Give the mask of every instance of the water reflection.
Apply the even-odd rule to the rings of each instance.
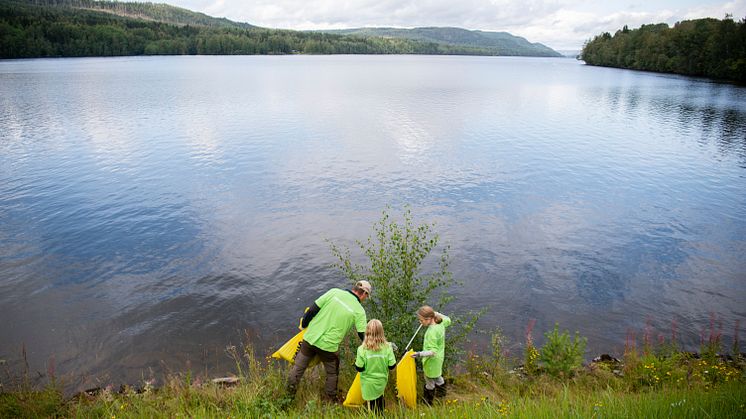
[[[590,336],[590,351],[610,351],[624,342],[625,330],[643,325],[646,318],[679,318],[684,339],[694,343],[707,310],[718,310],[726,323],[742,318],[746,210],[744,89],[684,78],[583,66],[572,60],[459,57],[156,57],[152,58],[12,61],[0,63],[0,305],[7,321],[0,324],[0,358],[16,361],[21,342],[28,346],[31,365],[40,371],[53,353],[61,370],[81,372],[74,385],[91,385],[98,380],[137,381],[145,371],[183,370],[185,365],[222,373],[223,349],[249,329],[260,352],[287,338],[304,306],[329,287],[345,284],[324,239],[354,247],[354,240],[365,238],[387,204],[396,212],[409,203],[419,221],[432,221],[452,252],[452,271],[464,284],[453,291],[460,299],[450,310],[488,307],[480,328],[500,327],[519,343],[529,318],[537,319],[536,338],[555,323]]]
[[[725,156],[730,155],[738,158],[742,167],[746,162],[743,157],[746,146],[746,110],[738,104],[744,100],[744,89],[734,86],[711,83],[705,81],[693,82],[688,79],[651,75],[650,77],[663,79],[662,85],[641,90],[638,85],[612,85],[587,92],[583,95],[588,102],[601,102],[613,113],[619,114],[637,123],[647,123],[646,116],[653,118],[652,124],[659,128],[675,118],[676,124],[672,128],[679,132],[682,137],[698,137],[703,146],[716,145],[720,153]]]

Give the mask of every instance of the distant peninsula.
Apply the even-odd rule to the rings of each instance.
[[[550,48],[504,32],[471,31],[466,29],[433,27],[409,29],[383,28],[366,28],[331,31],[300,31],[272,29],[210,16],[166,4],[84,0],[0,0],[0,58],[76,57],[97,56],[166,55],[332,54],[413,54],[562,57],[560,53]]]
[[[630,30],[626,25],[612,36],[609,32],[600,34],[586,43],[580,56],[587,64],[594,65],[705,77],[722,80],[746,82],[746,18],[736,22],[729,16],[721,20],[710,18],[682,21],[671,27],[664,23],[646,25]]]

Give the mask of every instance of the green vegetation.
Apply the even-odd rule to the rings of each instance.
[[[194,54],[217,55],[282,54],[414,54],[513,55],[510,50],[469,44],[436,42],[431,39],[409,39],[405,37],[391,37],[331,34],[322,32],[267,29],[210,16],[163,4],[114,2],[85,0],[0,0],[0,58],[65,57],[141,55],[171,55]]]
[[[740,418],[746,416],[746,378],[744,372],[745,361],[741,356],[731,360],[718,356],[708,358],[671,350],[671,346],[655,348],[650,352],[639,354],[631,347],[621,363],[615,360],[596,362],[576,371],[572,377],[555,377],[540,370],[530,375],[508,367],[507,360],[500,349],[505,339],[498,334],[493,352],[482,356],[472,353],[458,364],[449,377],[449,397],[430,408],[419,403],[417,410],[407,409],[397,401],[392,390],[393,376],[386,394],[387,417],[422,418],[462,417],[476,418],[513,417],[577,418],[612,417]],[[146,382],[138,387],[123,387],[117,392],[110,388],[82,393],[66,400],[59,389],[59,381],[52,380],[44,390],[34,391],[26,383],[0,393],[0,417],[70,417],[81,418],[198,417],[202,418],[249,417],[253,418],[296,417],[358,417],[369,416],[364,409],[357,410],[325,403],[320,400],[323,374],[320,367],[311,371],[301,385],[295,401],[283,396],[288,364],[283,362],[258,358],[249,344],[239,348],[231,347],[226,352],[234,358],[239,385],[228,387],[200,378],[193,378],[191,372],[166,377],[157,388]],[[341,361],[340,387],[347,388],[353,380],[352,357]]]
[[[572,341],[567,331],[559,334],[559,325],[555,324],[554,330],[545,334],[546,342],[540,353],[539,360],[546,372],[551,375],[557,377],[569,377],[582,366],[583,357],[588,339],[580,337],[578,331]]]
[[[116,15],[173,24],[181,26],[185,25],[221,28],[239,28],[243,29],[255,27],[247,23],[234,22],[224,18],[216,18],[200,13],[162,3],[85,0],[26,0],[25,3],[39,6],[43,5],[88,10],[93,10],[106,12]],[[23,0],[14,0],[19,3]]]
[[[561,57],[561,54],[540,43],[531,43],[524,38],[515,36],[505,32],[473,31],[459,28],[439,27],[424,27],[411,29],[391,28],[362,28],[324,31],[330,33],[364,36],[410,39],[419,41],[430,42],[455,46],[470,47],[475,47],[493,51],[494,55],[511,56],[530,56]]]
[[[739,418],[746,416],[746,359],[741,355],[730,357],[722,356],[722,340],[717,319],[713,313],[708,341],[703,340],[699,355],[678,349],[674,332],[670,343],[660,340],[656,347],[651,341],[652,329],[646,326],[641,354],[634,335],[628,336],[623,360],[603,356],[586,366],[581,365],[587,340],[576,333],[573,339],[557,325],[545,334],[546,342],[539,349],[532,341],[533,319],[527,327],[524,359],[512,359],[507,355],[508,339],[496,328],[491,334],[491,347],[483,353],[470,352],[464,356],[447,355],[449,396],[431,407],[419,404],[417,409],[408,409],[395,398],[393,371],[386,394],[387,417],[430,418],[454,417],[477,418],[513,417],[574,418],[618,417]],[[111,387],[87,391],[66,399],[62,394],[64,380],[54,376],[54,363],[50,364],[47,372],[48,386],[38,391],[31,387],[24,349],[24,371],[21,377],[0,385],[0,417],[64,417],[85,418],[196,417],[203,418],[248,417],[252,418],[301,417],[357,417],[370,416],[365,409],[355,410],[321,401],[323,368],[317,367],[307,373],[294,400],[284,394],[289,365],[285,362],[258,356],[249,340],[238,346],[228,346],[225,352],[233,360],[234,384],[222,384],[188,372],[164,377],[157,387],[150,379],[135,387]],[[448,250],[443,250],[433,274],[422,274],[421,269],[439,241],[430,224],[415,225],[408,209],[401,223],[392,220],[386,210],[367,241],[357,243],[370,264],[355,265],[349,251],[332,245],[332,251],[339,259],[339,268],[352,280],[366,279],[374,283],[374,291],[368,309],[369,315],[383,319],[388,335],[408,338],[413,328],[412,312],[422,303],[438,297],[443,304],[451,299],[446,290],[454,282],[448,268]],[[348,389],[355,375],[353,351],[341,350],[339,388]],[[344,348],[357,344],[358,339],[350,334]],[[740,348],[736,335],[733,348]]]
[[[671,28],[667,24],[644,25],[637,29],[629,30],[626,26],[613,35],[605,32],[586,43],[581,54],[586,64],[653,71],[737,81],[746,81],[746,17],[737,23],[728,16],[722,20],[708,18],[679,22]]]
[[[387,340],[396,343],[403,350],[418,326],[415,314],[418,308],[425,304],[433,306],[437,310],[442,310],[453,299],[447,289],[456,283],[449,269],[448,247],[444,248],[437,260],[437,270],[428,274],[423,274],[422,269],[431,253],[438,247],[439,237],[433,230],[434,224],[414,225],[410,209],[406,209],[401,223],[392,220],[387,209],[383,213],[381,219],[375,224],[371,236],[365,241],[357,241],[357,247],[367,259],[366,265],[353,263],[350,250],[331,245],[332,253],[340,260],[336,267],[353,283],[359,280],[368,280],[372,285],[374,291],[366,304],[367,317],[383,320]],[[465,318],[456,313],[446,312],[453,322],[446,335],[446,358],[454,359],[458,348],[479,318],[479,313],[472,313]],[[423,333],[419,333],[414,343],[415,348],[422,348]]]
[[[253,27],[249,28],[217,27],[194,25],[179,25],[120,16],[107,12],[67,7],[38,6],[22,2],[4,1],[0,4],[0,36],[4,40],[0,46],[0,58],[143,55],[176,54],[277,54],[303,53],[318,54],[343,53],[409,53],[420,52],[437,53],[442,50],[437,46],[400,40],[348,37],[319,33],[273,30]]]

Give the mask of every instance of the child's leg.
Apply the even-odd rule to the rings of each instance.
[[[424,398],[424,402],[429,405],[432,404],[434,397],[435,397],[436,379],[425,376]]]
[[[429,377],[425,377],[425,385],[426,389],[432,390],[436,388],[436,386],[439,386],[444,385],[445,382],[442,376],[438,376],[440,377],[431,378]]]
[[[446,385],[444,380],[442,376],[440,376],[435,379],[435,398],[441,398],[446,396]]]
[[[373,413],[378,414],[383,414],[384,410],[384,397],[382,394],[380,397],[374,400],[368,402],[369,409],[373,411]]]

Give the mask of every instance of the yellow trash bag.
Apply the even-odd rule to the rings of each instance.
[[[301,345],[306,329],[302,329],[302,322],[303,318],[301,317],[298,328],[301,329],[298,333],[271,355],[272,358],[285,360],[292,364],[294,363],[294,359]],[[311,368],[317,365],[320,361],[319,357],[315,356],[309,363],[307,368]],[[306,307],[304,313],[308,311],[310,307]]]
[[[344,407],[360,407],[364,405],[364,400],[362,394],[360,379],[360,373],[358,372],[351,386],[343,403]]]
[[[294,361],[295,356],[299,349],[303,339],[306,329],[303,329],[283,345],[276,351],[272,354],[272,358],[279,359],[283,359],[287,361],[292,364]]]
[[[405,353],[397,365],[396,370],[396,387],[398,396],[408,408],[416,408],[417,390],[417,383],[416,364],[414,358],[411,357],[414,352],[412,349]]]

